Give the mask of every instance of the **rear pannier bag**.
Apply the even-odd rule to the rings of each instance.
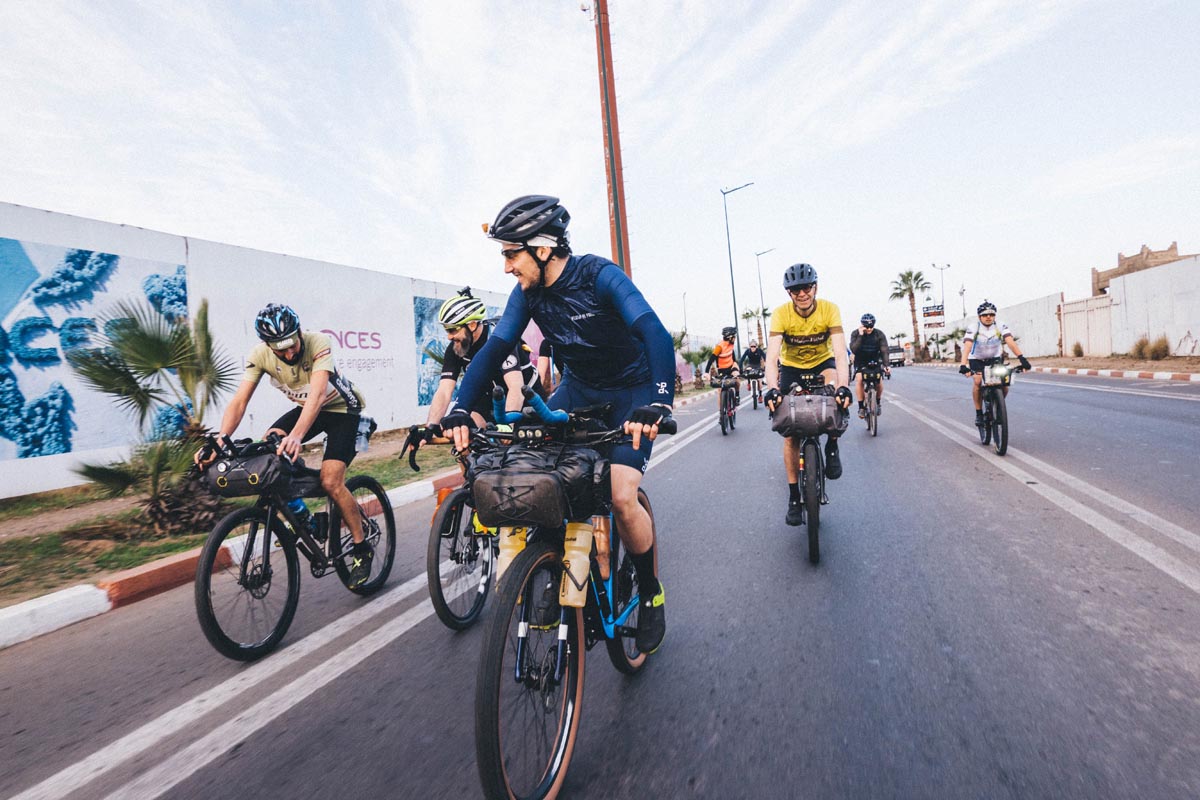
[[[292,476],[292,470],[281,457],[271,452],[252,456],[219,458],[205,470],[209,487],[214,493],[226,497],[235,497],[257,495],[270,491],[283,491],[287,489]]]
[[[591,516],[607,485],[608,461],[590,448],[558,444],[548,444],[537,447],[516,446],[496,449],[480,455],[472,464],[468,478],[473,488],[474,505],[481,524],[490,527],[514,525],[521,526],[559,527],[566,521],[583,520]]]
[[[788,394],[783,397],[772,418],[772,430],[785,437],[802,436],[815,436],[826,433],[840,433],[848,427],[849,415],[839,408],[833,396],[812,394],[804,395]]]

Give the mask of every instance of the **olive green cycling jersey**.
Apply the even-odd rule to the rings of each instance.
[[[299,406],[303,406],[308,399],[313,372],[330,372],[329,380],[320,410],[338,413],[361,413],[365,406],[363,395],[350,380],[339,374],[334,364],[330,337],[320,332],[301,332],[303,346],[299,360],[293,366],[280,359],[264,342],[257,345],[248,355],[243,380],[258,383],[264,374],[270,376],[271,384]]]

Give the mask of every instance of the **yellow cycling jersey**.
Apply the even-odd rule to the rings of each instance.
[[[797,313],[791,301],[774,309],[770,323],[770,336],[782,336],[783,341],[780,356],[780,363],[789,367],[801,369],[811,369],[834,356],[830,335],[843,332],[839,307],[831,302],[817,298],[815,310],[806,318]]]
[[[264,374],[269,375],[272,385],[281,391],[297,405],[303,406],[307,401],[313,372],[322,371],[330,373],[321,408],[334,413],[360,413],[366,405],[362,395],[347,378],[339,374],[334,364],[330,337],[323,333],[302,331],[303,348],[300,359],[296,365],[289,365],[281,359],[264,343],[257,345],[248,355],[243,380],[258,383]]]

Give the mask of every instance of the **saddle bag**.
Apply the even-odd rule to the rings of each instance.
[[[257,495],[270,491],[284,492],[289,486],[292,476],[292,469],[283,458],[273,453],[263,453],[257,455],[219,458],[205,470],[209,488],[215,493],[224,497],[235,497]]]
[[[789,394],[784,396],[780,405],[776,408],[772,420],[772,430],[785,437],[812,436],[828,433],[840,433],[848,428],[849,418],[848,414],[839,408],[833,396],[809,394],[805,395]]]
[[[481,524],[489,527],[522,526],[559,527],[566,521],[580,521],[591,516],[594,508],[605,499],[602,494],[608,485],[608,461],[591,448],[557,444],[547,444],[538,447],[516,446],[500,448],[482,454],[473,461],[467,477],[472,487],[475,508]]]

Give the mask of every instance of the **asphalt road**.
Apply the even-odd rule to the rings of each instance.
[[[783,524],[786,496],[779,441],[762,412],[743,406],[736,431],[722,438],[713,416],[716,401],[682,408],[678,445],[660,444],[645,481],[658,519],[668,622],[667,640],[640,677],[622,678],[601,651],[588,654],[582,729],[563,794],[570,797],[816,797],[1183,798],[1200,796],[1200,516],[1196,501],[1200,385],[1022,375],[1010,396],[1011,446],[1004,459],[977,444],[967,380],[948,370],[904,368],[888,383],[880,436],[872,440],[856,418],[843,440],[844,477],[830,484],[822,519],[822,562],[812,567],[805,558],[804,530]],[[0,652],[0,797],[253,798],[363,797],[468,798],[480,795],[474,760],[473,697],[481,628],[453,634],[433,617],[425,594],[424,553],[432,500],[401,508],[398,556],[388,591],[364,603],[331,578],[304,581],[299,611],[282,649],[255,665],[236,664],[213,652],[199,631],[187,586]]]

